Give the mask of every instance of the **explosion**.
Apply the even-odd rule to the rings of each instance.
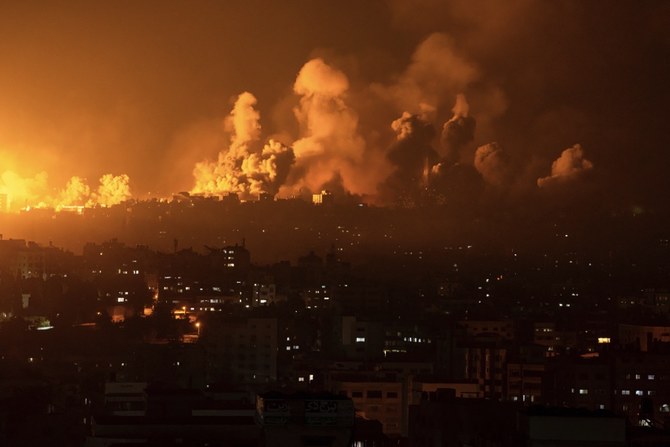
[[[464,94],[458,94],[456,98],[456,102],[452,110],[454,115],[444,124],[441,139],[446,152],[445,161],[452,164],[460,161],[460,152],[463,147],[474,139],[475,127],[476,123],[474,118],[469,115],[469,105]]]
[[[498,187],[503,186],[507,183],[509,176],[509,163],[504,150],[498,143],[494,142],[478,147],[475,153],[474,165],[476,169],[487,183]]]
[[[127,175],[118,175],[106,174],[101,177],[98,189],[93,192],[84,179],[76,176],[69,179],[65,187],[57,193],[53,194],[48,184],[48,174],[42,172],[32,177],[25,178],[13,171],[5,171],[0,178],[0,195],[3,199],[1,211],[18,211],[22,209],[39,208],[51,208],[59,211],[64,209],[102,206],[103,207],[110,207],[131,199],[130,180]]]
[[[391,127],[396,133],[397,141],[393,144],[388,153],[388,160],[396,168],[386,180],[382,186],[382,193],[386,201],[393,201],[406,205],[415,204],[420,195],[427,185],[430,172],[438,159],[438,155],[431,146],[431,142],[435,135],[435,130],[432,124],[423,119],[419,116],[404,112],[401,117],[392,122]]]
[[[407,68],[391,77],[387,84],[351,82],[346,73],[320,58],[309,59],[298,71],[286,102],[293,111],[286,114],[297,126],[264,135],[257,98],[250,92],[240,92],[222,124],[207,127],[181,156],[188,157],[194,180],[190,193],[211,196],[235,194],[242,200],[254,200],[264,195],[285,197],[319,192],[328,189],[376,203],[418,204],[427,196],[445,198],[479,188],[485,183],[497,188],[509,186],[511,172],[521,171],[498,143],[481,145],[473,152],[476,137],[489,139],[490,119],[501,114],[502,90],[484,79],[479,67],[464,56],[453,39],[442,33],[434,33],[418,45]],[[61,190],[49,188],[45,171],[26,178],[7,168],[0,178],[0,211],[15,211],[33,206],[60,209],[115,205],[131,198],[128,175],[102,175],[98,187],[91,187],[83,177],[73,176]],[[585,158],[580,145],[574,145],[553,162],[550,175],[536,180],[538,187],[561,183],[591,169],[594,165]],[[480,121],[479,135],[475,135],[477,123],[466,98],[466,92]],[[537,174],[526,180],[527,187],[533,187]],[[202,153],[217,154],[204,160]],[[455,97],[450,116],[448,108]]]
[[[234,193],[245,199],[257,198],[261,194],[275,195],[288,174],[288,171],[294,160],[293,149],[271,139],[260,149],[259,144],[261,132],[260,114],[255,108],[257,101],[252,93],[242,92],[237,99],[227,121],[233,127],[229,147],[219,153],[217,161],[204,161],[197,164],[194,170],[195,184],[191,192],[196,194],[215,195]]]
[[[318,192],[330,183],[336,182],[347,192],[355,194],[375,194],[377,181],[371,171],[367,168],[370,161],[365,141],[358,131],[358,117],[354,110],[347,104],[346,98],[350,83],[344,73],[328,65],[321,59],[313,59],[306,63],[299,72],[293,90],[300,97],[299,106],[294,109],[295,116],[302,129],[302,137],[293,143],[296,156],[296,167],[291,177],[291,190],[297,191],[304,187],[311,192]]]

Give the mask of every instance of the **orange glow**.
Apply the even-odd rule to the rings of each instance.
[[[24,177],[12,170],[6,170],[0,176],[0,212],[15,212],[37,208],[49,208],[59,211],[82,213],[84,209],[98,206],[109,207],[130,199],[130,178],[126,175],[119,175],[105,174],[100,178],[98,189],[93,189],[87,184],[85,179],[75,176],[71,178],[62,189],[56,190],[49,186],[47,172],[41,172],[31,177]]]

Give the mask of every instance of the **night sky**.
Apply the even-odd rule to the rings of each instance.
[[[128,175],[132,197],[162,197],[177,191],[253,194],[266,191],[286,196],[328,188],[362,196],[367,201],[380,203],[429,177],[448,182],[456,167],[476,173],[484,188],[513,196],[566,187],[573,194],[598,194],[620,207],[662,205],[670,185],[667,174],[669,141],[667,127],[670,32],[670,3],[666,1],[542,1],[516,0],[280,1],[246,1],[142,2],[3,2],[0,14],[0,188],[13,189],[18,201],[36,203],[46,197],[62,197],[72,175],[78,177],[91,188],[79,195],[88,197],[103,174]]]

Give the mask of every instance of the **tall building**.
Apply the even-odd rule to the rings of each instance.
[[[216,327],[206,329],[211,336],[212,343],[214,347],[213,355],[210,359],[214,376],[213,379],[226,378],[236,383],[271,383],[277,380],[277,318],[249,318],[237,320],[228,320],[223,324]],[[216,368],[224,368],[219,371],[215,371]]]

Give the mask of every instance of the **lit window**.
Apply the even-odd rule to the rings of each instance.
[[[655,380],[655,375],[653,374],[649,374],[647,377],[648,380]]]
[[[588,394],[588,389],[579,389],[579,393],[580,395],[584,395]]]
[[[635,393],[636,396],[642,396],[644,395],[644,391],[642,390],[636,390]]]
[[[356,337],[356,342],[358,343],[362,343],[366,341],[365,337]]]

